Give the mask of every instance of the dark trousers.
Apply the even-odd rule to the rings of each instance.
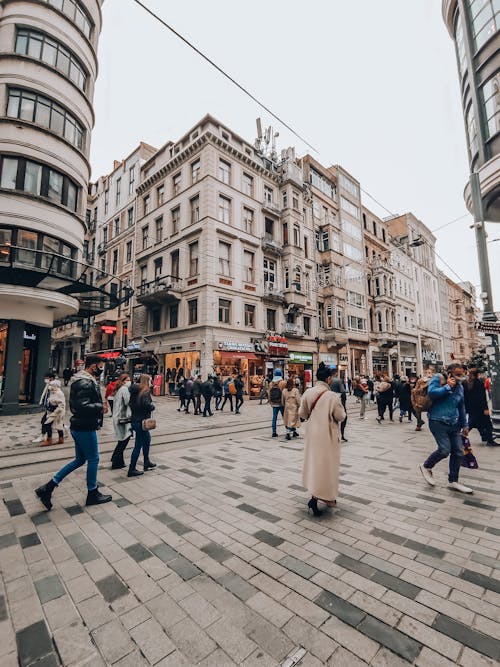
[[[118,442],[112,454],[111,460],[112,464],[122,466],[124,465],[124,452],[130,440],[130,436],[125,439]]]
[[[53,435],[53,428],[52,423],[46,423],[45,426],[45,431],[47,439],[52,439]],[[60,439],[64,439],[64,431],[62,430],[58,430],[58,435]]]
[[[240,407],[243,405],[244,401],[243,396],[239,395],[236,395],[235,412],[239,412]]]
[[[216,395],[215,398],[215,409],[218,410],[222,401],[222,395]]]
[[[384,416],[387,407],[389,411],[389,416],[392,421],[393,417],[393,405],[392,401],[389,403],[385,402],[387,401],[382,401],[378,400],[377,403],[378,416],[382,419]]]
[[[142,428],[142,420],[132,420],[131,425],[132,429],[135,434],[135,442],[131,457],[130,466],[130,470],[134,470],[136,466],[141,451],[143,452],[144,464],[146,466],[149,462],[149,453],[151,440],[151,436],[150,432]]]
[[[229,394],[227,394],[226,396],[225,394],[220,410],[223,411],[223,409],[227,401],[229,400],[230,410],[232,413],[233,409],[233,395]]]
[[[203,411],[203,415],[204,417],[208,416],[212,416],[213,414],[211,410],[211,397],[207,397],[209,398],[205,398],[204,408]]]
[[[463,456],[463,447],[459,424],[452,425],[439,421],[430,419],[429,422],[429,428],[436,441],[437,448],[427,459],[424,463],[424,468],[431,469],[441,460],[449,456],[449,474],[448,479],[450,483],[454,482],[458,482],[460,468]]]
[[[493,442],[493,428],[490,416],[482,414],[477,415],[473,414],[469,416],[469,429],[471,430],[475,428],[479,431],[481,438],[483,442]]]
[[[341,402],[346,413],[346,417],[345,418],[341,423],[341,438],[344,438],[345,430],[347,422],[347,415],[346,402],[347,402],[345,394],[341,394]]]
[[[192,401],[193,405],[193,409],[195,410],[196,406],[195,401],[195,397],[191,396],[187,396],[185,399],[185,406],[184,404],[185,412],[188,413],[189,411],[189,407]]]
[[[411,418],[411,414],[415,415],[415,416],[417,420],[417,427],[421,427],[424,423],[423,419],[422,421],[421,413],[420,411],[416,411],[414,407],[412,406],[412,407],[410,415]]]
[[[198,395],[194,397],[194,400],[195,414],[201,414],[201,395]]]

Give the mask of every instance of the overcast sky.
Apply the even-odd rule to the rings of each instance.
[[[319,151],[315,156],[326,165],[339,163],[360,180],[362,187],[394,214],[410,210],[432,230],[466,213],[462,193],[469,173],[454,48],[441,17],[441,0],[316,0],[305,3],[298,0],[255,0],[251,3],[227,0],[168,2],[164,0],[143,0],[145,4],[191,41],[266,104]],[[280,134],[279,149],[294,144],[299,155],[310,150],[131,0],[105,0],[99,50],[99,71],[94,102],[97,117],[92,141],[91,160],[94,178],[110,172],[114,159],[123,159],[142,139],[158,148],[169,139],[176,140],[208,112],[250,141],[256,137],[255,118],[261,115],[264,125],[273,124]],[[437,232],[437,252],[461,278],[479,284],[474,238],[470,216]],[[500,310],[500,241],[489,245],[496,309]],[[380,216],[389,215],[365,196],[364,203]],[[489,224],[489,239],[500,238],[500,225]],[[456,276],[438,260],[438,264],[457,281]]]

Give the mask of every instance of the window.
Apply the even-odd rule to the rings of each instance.
[[[201,164],[200,159],[199,159],[191,163],[191,177],[192,183],[197,183],[200,177]]]
[[[477,153],[478,149],[477,127],[472,104],[471,103],[467,110],[466,115],[466,123],[469,142],[469,147],[471,160]]]
[[[171,212],[171,214],[172,234],[176,234],[179,230],[180,222],[180,207],[175,207]]]
[[[304,331],[307,336],[311,335],[311,318],[307,316],[303,316],[303,323]]]
[[[116,275],[118,268],[118,249],[113,250],[112,267],[112,275]]]
[[[327,305],[325,310],[326,320],[326,328],[328,329],[332,329],[333,327],[333,310],[331,305]]]
[[[254,180],[252,176],[244,172],[243,171],[242,180],[242,189],[243,193],[247,195],[252,197],[253,195]]]
[[[108,241],[108,230],[107,226],[103,228],[103,244],[106,245]]]
[[[288,225],[287,223],[283,223],[282,227],[283,235],[283,243],[284,245],[288,245],[289,241],[288,229]]]
[[[284,269],[284,279],[285,289],[289,289],[290,285],[290,281],[289,270],[288,266],[285,266]]]
[[[230,317],[231,301],[224,299],[219,299],[218,314],[218,321],[221,323],[230,324]]]
[[[158,308],[151,311],[151,321],[152,331],[160,331],[161,329],[161,310],[162,309]]]
[[[200,219],[200,215],[199,196],[194,196],[196,197],[191,198],[190,202],[191,214],[191,223],[193,224],[199,221]]]
[[[231,220],[231,200],[219,194],[218,207],[218,220],[223,223],[230,224]]]
[[[109,208],[109,187],[106,187],[104,193],[104,210],[105,216],[108,212]]]
[[[227,184],[230,184],[231,172],[231,167],[230,163],[220,159],[219,162],[219,180]]]
[[[360,308],[365,308],[365,298],[364,294],[348,290],[347,289],[346,296],[346,303],[353,306]]]
[[[317,313],[319,329],[320,328],[324,328],[324,311],[323,304],[319,303],[318,306],[318,315]]]
[[[363,226],[366,231],[367,229],[367,221],[366,214],[364,213],[362,213]]]
[[[488,139],[494,136],[500,129],[500,103],[499,80],[498,75],[486,81],[486,83],[481,87],[481,96],[485,123],[486,137]]]
[[[49,200],[66,207],[75,212],[77,208],[78,189],[75,183],[66,176],[45,165],[21,158],[8,156],[1,159],[0,164],[1,173],[0,178],[0,184],[3,188],[21,191],[47,198]]]
[[[335,196],[335,186],[327,179],[314,169],[312,167],[310,170],[310,180],[311,184],[329,197],[333,199]]]
[[[340,236],[336,231],[332,232],[332,246],[335,251],[340,253],[341,251],[341,243]]]
[[[377,224],[375,220],[372,220],[372,223],[373,233],[376,237],[377,235]]]
[[[288,207],[288,197],[287,192],[285,189],[282,193],[282,208],[284,209]]]
[[[343,247],[344,253],[347,257],[356,261],[362,261],[362,251],[359,249],[348,243],[344,242]]]
[[[171,304],[169,307],[169,326],[171,329],[179,327],[178,326],[178,303],[174,303],[176,304]]]
[[[154,260],[154,277],[155,281],[157,281],[162,277],[163,271],[163,259],[164,258],[160,257]]]
[[[254,212],[253,210],[245,207],[243,209],[243,227],[244,231],[251,234],[253,232]]]
[[[470,18],[471,20],[471,27],[476,50],[480,49],[492,35],[496,33],[500,24],[500,7],[497,0],[468,0]]]
[[[274,236],[274,223],[273,219],[265,218],[265,236],[266,240],[273,240]]]
[[[87,75],[81,63],[72,52],[60,43],[44,33],[29,29],[17,29],[15,53],[29,56],[49,65],[57,70],[74,82],[80,90],[85,91]]]
[[[162,185],[158,187],[157,187],[156,191],[157,197],[157,206],[161,206],[164,203],[165,187],[166,186]]]
[[[276,265],[275,261],[266,258],[265,257],[263,261],[264,275],[264,284],[272,283],[274,287],[276,280]]]
[[[197,323],[198,319],[198,299],[193,299],[188,301],[188,325],[192,325]]]
[[[309,257],[309,240],[307,236],[304,236],[304,253],[305,259],[308,259]]]
[[[162,241],[163,233],[163,215],[155,220],[155,239],[156,243],[160,243]]]
[[[272,205],[274,201],[274,192],[273,190],[270,186],[264,185],[264,201],[266,204],[270,204]]]
[[[344,318],[343,311],[342,309],[337,307],[336,309],[335,316],[335,320],[336,328],[339,329],[344,329]]]
[[[344,174],[340,173],[340,183],[342,187],[356,197],[359,197],[359,190],[358,185],[344,175]]]
[[[142,248],[143,250],[147,248],[148,244],[149,226],[147,225],[142,228]]]
[[[360,226],[349,221],[342,217],[342,229],[344,233],[348,235],[357,240],[362,240],[362,234]],[[373,226],[375,236],[376,234],[376,224],[373,220]]]
[[[230,276],[230,244],[220,241],[219,242],[219,273],[226,276]]]
[[[381,229],[382,233],[382,238],[383,242],[386,242],[386,232],[385,228],[383,228]]]
[[[266,309],[266,327],[268,331],[272,331],[272,332],[276,331],[276,311],[273,309]]]
[[[121,193],[121,177],[116,178],[116,189],[115,206],[119,206]]]
[[[45,128],[64,138],[76,147],[81,149],[83,145],[84,131],[83,126],[77,121],[75,117],[58,104],[50,99],[41,95],[17,88],[9,88],[7,110],[7,116],[35,123],[40,126]]]
[[[383,329],[382,315],[381,311],[377,311],[377,331],[382,333]]]
[[[255,305],[245,304],[244,306],[244,310],[245,326],[248,327],[255,327]]]
[[[132,165],[129,169],[129,187],[128,191],[129,195],[133,195],[135,192],[135,165]]]
[[[300,247],[300,230],[298,225],[294,225],[293,228],[293,232],[294,246],[299,247]]]
[[[198,241],[189,244],[189,275],[190,277],[194,276],[198,274]]]
[[[360,317],[348,315],[348,328],[349,330],[366,332],[366,319]]]
[[[146,195],[143,199],[143,215],[147,215],[150,211],[150,195]]]
[[[179,279],[179,257],[180,255],[179,250],[171,251],[170,258],[170,262],[171,268],[170,272],[173,279]]]
[[[134,224],[134,211],[133,207],[132,207],[127,210],[127,226],[130,227]]]
[[[126,245],[126,262],[130,262],[132,259],[132,241],[128,241]]]
[[[248,282],[254,282],[254,257],[255,257],[254,253],[246,250],[244,250],[243,253],[244,280]]]
[[[341,208],[350,215],[355,218],[359,220],[360,216],[359,208],[353,204],[347,199],[341,195]]]
[[[299,196],[297,192],[293,191],[292,195],[292,206],[295,211],[298,211],[299,209]]]
[[[147,283],[147,265],[142,265],[140,268],[140,285],[142,291]]]
[[[119,218],[115,218],[114,223],[114,233],[113,231],[114,236],[118,236],[120,233],[120,218],[118,217]]]
[[[172,182],[173,186],[173,194],[175,195],[179,193],[181,189],[181,173],[179,172],[173,176]]]

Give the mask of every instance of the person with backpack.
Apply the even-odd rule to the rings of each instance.
[[[201,406],[202,386],[201,378],[198,374],[194,380],[192,387],[192,396],[194,408],[194,415],[200,415],[202,414],[201,410]]]
[[[430,367],[424,370],[424,377],[417,378],[413,377],[410,383],[411,388],[411,401],[414,414],[417,420],[417,425],[414,431],[421,431],[425,422],[422,418],[422,413],[427,411],[431,404],[427,394],[429,383],[434,374],[434,369]]]
[[[393,421],[393,407],[394,393],[393,386],[388,376],[386,374],[378,384],[376,393],[377,407],[378,414],[376,419],[379,424],[384,420],[385,411],[388,407],[390,420]]]
[[[469,432],[467,421],[462,381],[464,374],[464,369],[461,364],[455,363],[448,366],[446,378],[438,372],[431,378],[428,388],[428,398],[431,404],[428,411],[429,419],[429,428],[437,444],[437,448],[419,468],[426,482],[431,486],[435,486],[436,482],[433,476],[433,468],[441,460],[449,457],[449,464],[448,487],[461,493],[472,494],[472,489],[459,483],[459,474],[463,456],[462,434],[465,438]]]
[[[208,376],[207,380],[201,384],[201,394],[204,399],[203,417],[213,416],[213,413],[211,409],[211,400],[214,393],[214,388],[211,376]]]
[[[399,418],[399,422],[402,423],[404,417],[406,414],[408,418],[408,422],[412,422],[412,411],[411,392],[411,388],[409,380],[407,376],[402,376],[400,383],[398,399],[399,397],[399,407],[400,413]]]
[[[227,401],[229,401],[230,411],[233,412],[233,397],[236,393],[236,388],[234,384],[233,376],[228,376],[223,384],[223,389],[224,399],[220,408],[221,413]]]
[[[282,393],[286,383],[284,382],[281,369],[277,368],[274,372],[273,378],[269,384],[268,397],[268,402],[272,409],[272,438],[278,437],[277,428],[277,422],[278,414],[284,415],[284,408],[282,400]]]
[[[368,386],[364,378],[362,380],[358,375],[354,379],[353,391],[354,395],[359,401],[360,405],[360,409],[359,418],[362,420],[365,416],[366,406],[366,402],[368,394]]]
[[[476,428],[479,432],[483,443],[487,446],[500,446],[500,443],[495,440],[493,436],[493,428],[484,383],[479,377],[479,371],[475,368],[470,368],[468,372],[468,378],[463,382],[465,407],[468,417],[468,426],[469,430]]]
[[[240,414],[240,409],[244,402],[243,393],[244,395],[244,385],[242,375],[238,374],[234,381],[235,395],[235,414]]]
[[[347,422],[347,415],[346,406],[347,394],[345,385],[341,378],[338,374],[338,369],[336,369],[331,372],[332,378],[330,388],[333,392],[340,394],[341,403],[345,413],[345,416],[341,423],[341,439],[344,443],[349,441],[345,438],[345,430]]]

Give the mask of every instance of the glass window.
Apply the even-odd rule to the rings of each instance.
[[[231,200],[221,195],[219,196],[218,211],[218,220],[227,224],[230,224]]]
[[[200,219],[199,196],[195,196],[197,197],[193,197],[190,201],[191,211],[191,222],[192,224],[198,222]]]
[[[27,160],[25,174],[24,191],[34,194],[40,194],[41,190],[42,172],[42,165],[28,161]]]
[[[243,173],[242,178],[242,189],[243,193],[249,196],[253,196],[253,177],[247,173]]]
[[[181,188],[181,174],[180,172],[175,175],[174,175],[172,180],[173,184],[173,193],[174,195],[179,193]]]
[[[36,96],[32,94],[26,93],[21,93],[21,91],[11,91],[14,92],[18,92],[21,102],[20,107],[16,116],[21,119],[29,121],[33,121],[34,116],[35,112],[35,102]],[[47,119],[41,124],[45,127],[48,127],[49,123],[47,114]]]
[[[172,278],[177,279],[179,278],[179,263],[180,255],[179,250],[174,250],[176,251],[171,252],[170,256],[171,270],[171,274]]]
[[[192,182],[194,183],[198,181],[200,176],[201,163],[199,158],[191,164],[191,172]]]
[[[219,179],[226,184],[230,184],[231,170],[231,164],[223,160],[219,160]]]
[[[469,144],[469,148],[471,159],[475,156],[478,150],[477,127],[472,104],[471,103],[466,113],[466,123],[468,134]]]
[[[130,262],[132,259],[132,241],[128,241],[126,245],[126,262]]]
[[[359,197],[359,189],[357,184],[346,176],[340,172],[340,183],[342,187],[356,197]]]
[[[18,164],[18,160],[14,158],[10,158],[4,157],[2,163],[2,172],[1,179],[0,183],[1,187],[8,189],[16,189],[16,183]]]
[[[94,24],[84,11],[80,4],[74,0],[46,0],[46,2],[60,11],[63,11],[76,25],[85,35],[88,39],[90,37]]]
[[[26,250],[17,250],[17,259],[20,263],[32,266],[36,265],[36,252],[34,252],[37,248],[38,237],[37,233],[22,229],[18,229],[17,236],[17,247],[22,248]]]
[[[165,187],[166,186],[162,185],[157,188],[156,193],[157,191],[157,206],[161,206],[164,202]]]
[[[355,218],[359,220],[360,218],[360,213],[359,208],[347,199],[341,195],[341,208],[349,214]]]
[[[243,255],[244,280],[248,282],[254,282],[254,258],[255,256],[253,252],[248,251],[244,250]]]
[[[498,29],[500,18],[500,3],[496,0],[468,0],[472,32],[476,49],[479,50],[491,36],[495,34]]]
[[[267,309],[266,312],[266,322],[267,330],[273,332],[276,330],[276,311],[273,309]]]
[[[4,229],[0,228],[0,263],[9,263],[11,256],[10,246],[12,245],[12,230],[8,229]]]
[[[218,314],[218,321],[222,323],[229,324],[230,322],[230,315],[231,301],[224,299],[219,299]]]
[[[62,198],[63,190],[63,182],[64,180],[62,175],[58,173],[51,170],[49,175],[48,198],[56,202],[61,202]]]
[[[243,210],[243,229],[248,233],[252,233],[253,229],[254,211],[248,208],[244,207]]]
[[[465,73],[467,69],[467,62],[463,28],[460,14],[458,11],[455,18],[455,43],[460,76],[462,78]]]
[[[496,134],[500,129],[500,95],[499,91],[500,83],[500,78],[498,74],[487,81],[481,88],[481,96],[482,100],[485,124],[486,124],[486,136],[488,139]]]
[[[163,231],[163,217],[159,217],[155,222],[155,227],[156,243],[160,243],[162,241]]]
[[[180,220],[180,207],[177,207],[171,211],[172,233],[172,234],[176,234],[179,230]]]
[[[178,326],[178,303],[170,305],[169,310],[169,324],[170,328],[177,328]]]
[[[264,280],[265,284],[270,283],[275,283],[276,279],[276,262],[267,258],[264,258],[263,264],[264,272]]]
[[[198,274],[198,240],[189,245],[189,275],[190,277],[194,276]]]
[[[188,325],[192,325],[197,323],[198,319],[198,299],[193,299],[188,301]]]
[[[77,193],[78,195],[77,187],[72,183],[68,181],[67,192],[67,207],[76,212],[77,204]]]
[[[244,308],[245,326],[250,327],[255,327],[255,305],[245,304]]]
[[[219,242],[219,273],[226,276],[230,276],[230,244],[220,241]]]
[[[311,184],[329,197],[333,199],[335,196],[335,187],[332,182],[331,182],[317,171],[311,167],[310,172],[310,180]]]
[[[133,207],[132,207],[127,210],[127,223],[128,227],[132,226],[134,222],[134,211]]]
[[[142,248],[143,250],[147,248],[148,247],[149,233],[149,226],[147,225],[142,228]]]

